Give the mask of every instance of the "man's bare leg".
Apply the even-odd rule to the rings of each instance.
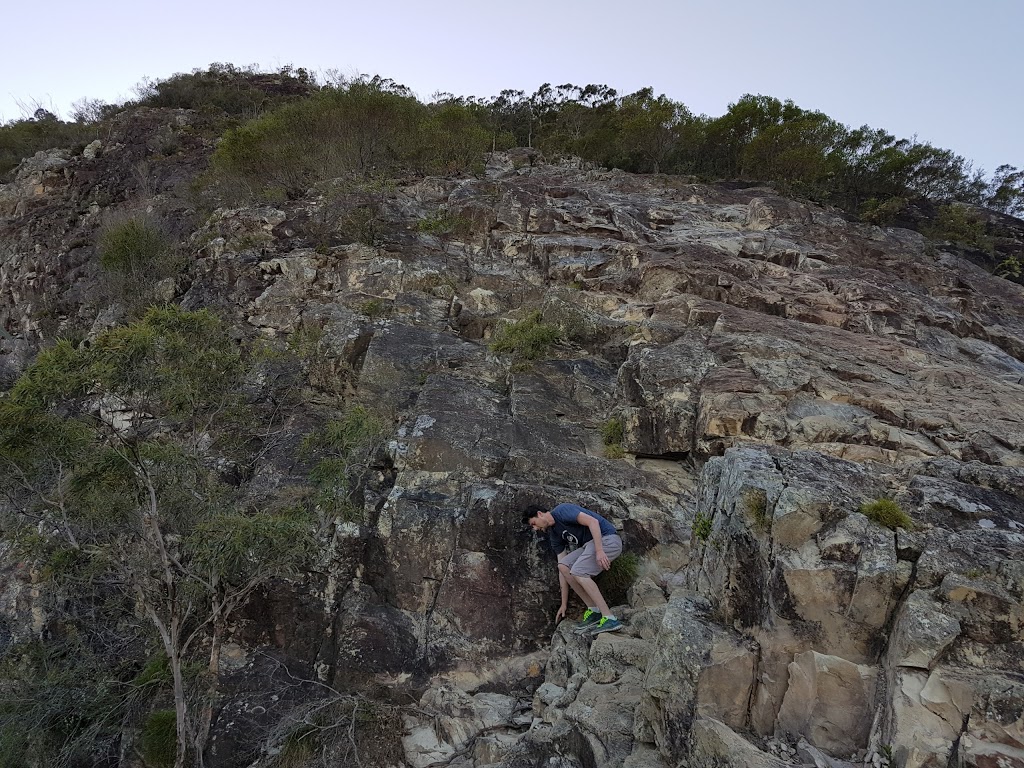
[[[609,616],[611,612],[598,587],[591,577],[583,576],[576,576],[566,573],[565,575],[569,584],[584,601],[588,606],[592,604],[601,612],[602,616]]]
[[[559,570],[562,577],[565,581],[581,599],[586,606],[590,607],[592,603],[592,597],[584,590],[575,577],[570,574],[570,568],[567,566],[559,565]]]

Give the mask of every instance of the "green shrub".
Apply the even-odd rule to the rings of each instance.
[[[405,88],[386,79],[359,79],[321,90],[308,98],[282,106],[225,134],[211,161],[216,173],[224,182],[241,184],[252,196],[265,197],[271,190],[284,190],[288,197],[299,197],[316,182],[339,177],[362,178],[372,174],[390,177],[404,173],[443,170],[465,170],[468,158],[481,156],[486,149],[486,138],[470,121],[448,121],[448,132],[427,130],[435,116],[431,108],[421,103]]]
[[[609,606],[626,604],[628,590],[636,580],[639,572],[639,559],[635,553],[627,552],[612,561],[610,569],[601,573],[596,580]]]
[[[894,500],[887,498],[881,498],[862,504],[859,511],[873,522],[893,530],[900,528],[910,531],[914,530],[915,526],[913,519]]]
[[[693,534],[697,539],[703,543],[707,542],[710,536],[712,529],[712,516],[699,512],[695,516],[693,526]]]
[[[499,327],[489,348],[496,353],[510,353],[520,360],[535,360],[544,356],[553,344],[559,340],[560,332],[555,326],[544,323],[541,311],[533,311],[524,319]]]
[[[997,276],[1019,281],[1024,275],[1024,265],[1016,254],[1011,254],[1000,262],[993,273]]]
[[[159,281],[174,275],[180,270],[181,264],[171,238],[159,220],[145,213],[130,213],[111,217],[100,230],[97,243],[100,264],[107,277],[107,288],[112,298],[122,303],[131,315],[139,315],[143,309],[156,302],[156,286]]]
[[[317,89],[313,76],[306,69],[287,66],[275,72],[263,72],[254,67],[239,67],[224,63],[213,63],[205,70],[197,69],[190,73],[178,73],[162,80],[144,80],[137,88],[140,106],[206,110],[222,110],[231,116],[252,118],[276,105],[307,95]]]
[[[170,239],[159,224],[146,215],[132,215],[112,222],[101,230],[98,243],[101,266],[107,271],[122,274],[137,274],[161,265],[171,255],[172,247]]]
[[[420,232],[441,237],[450,236],[464,236],[470,233],[472,229],[472,221],[462,216],[454,214],[444,210],[440,210],[435,214],[417,220],[416,228]]]
[[[860,214],[864,220],[870,223],[882,226],[891,224],[906,207],[908,201],[902,197],[894,197],[882,200],[871,198],[861,205]]]
[[[49,113],[40,113],[40,117],[12,121],[0,126],[0,177],[13,169],[25,158],[33,156],[36,152],[56,148],[72,149],[83,146],[99,136],[98,126],[61,121]]]
[[[174,765],[176,755],[177,737],[176,715],[174,710],[158,710],[150,714],[143,727],[140,736],[140,751],[148,766],[155,768],[167,768]]]
[[[923,229],[923,234],[933,239],[950,241],[962,246],[983,251],[994,254],[995,246],[994,239],[987,235],[984,222],[975,214],[962,205],[946,205],[940,207],[936,219],[933,224]]]
[[[362,515],[361,482],[384,436],[384,427],[380,418],[362,406],[353,406],[341,418],[329,421],[326,425],[305,437],[299,455],[316,460],[308,478],[316,491],[316,503],[327,516],[336,516],[349,521],[358,521]]]

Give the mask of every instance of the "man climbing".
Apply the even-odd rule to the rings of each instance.
[[[547,531],[552,548],[557,553],[561,600],[561,604],[555,616],[556,622],[565,617],[570,586],[587,606],[580,627],[583,631],[594,634],[619,630],[623,625],[611,612],[593,577],[610,568],[612,562],[622,552],[622,542],[613,525],[600,515],[576,504],[562,503],[547,511],[543,506],[531,505],[524,510],[523,518],[536,532]]]

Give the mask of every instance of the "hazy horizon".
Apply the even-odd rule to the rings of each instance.
[[[898,4],[867,0],[854,9],[836,10],[808,0],[792,0],[773,6],[742,0],[730,4],[641,0],[628,5],[628,18],[619,4],[608,1],[547,3],[522,0],[513,11],[457,0],[445,0],[430,6],[405,0],[383,0],[372,9],[344,1],[326,9],[304,0],[283,7],[263,0],[215,5],[185,0],[171,9],[142,10],[124,0],[105,0],[87,7],[62,0],[10,8],[8,29],[32,29],[46,22],[45,46],[36,35],[20,35],[0,49],[0,120],[17,119],[37,104],[68,118],[73,101],[87,97],[115,103],[133,97],[133,87],[145,78],[161,79],[219,62],[273,69],[289,64],[314,71],[379,74],[409,86],[423,99],[440,90],[462,95],[493,96],[506,87],[532,92],[543,83],[604,83],[625,94],[647,86],[687,105],[694,113],[718,116],[745,93],[769,95],[820,111],[849,126],[867,125],[952,150],[991,174],[999,164],[1024,165],[1019,133],[1024,107],[1010,92],[1017,80],[1016,39],[1024,24],[1024,5],[1005,0],[986,0],[975,5],[907,0]]]

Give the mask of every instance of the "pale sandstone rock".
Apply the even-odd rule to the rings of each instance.
[[[793,763],[782,760],[762,751],[738,734],[726,724],[709,717],[698,717],[692,725],[690,754],[688,765],[692,768],[789,768]]]
[[[465,747],[482,732],[510,723],[516,704],[515,699],[498,694],[482,693],[472,695],[451,686],[441,686],[427,690],[419,703],[420,709],[433,717],[407,716],[406,721],[407,734],[402,739],[407,761],[415,768],[421,768],[439,760],[446,759]],[[496,743],[490,746],[497,752],[503,752],[507,744]]]
[[[852,663],[844,659],[808,651],[797,656],[789,668],[789,683],[778,717],[778,728],[785,733],[804,735],[811,744],[832,753],[846,755],[866,746],[873,719],[873,702],[877,669]]]
[[[675,758],[685,753],[686,731],[698,714],[722,720],[737,727],[743,727],[747,724],[749,698],[753,686],[756,657],[754,649],[738,637],[707,622],[708,605],[702,598],[680,594],[673,596],[668,605],[648,663],[643,694],[638,711],[641,732],[648,727],[665,755]]]
[[[915,591],[904,603],[896,619],[890,635],[888,657],[893,664],[902,667],[909,667],[927,670],[932,668],[952,642],[959,636],[961,628],[956,618],[943,611],[941,604],[925,591]]]

